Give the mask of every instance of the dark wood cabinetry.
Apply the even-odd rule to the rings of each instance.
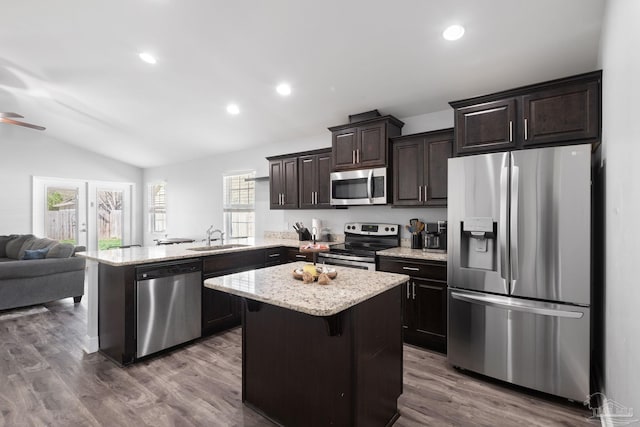
[[[289,209],[298,207],[298,157],[287,157],[269,158],[270,197],[270,209]]]
[[[285,247],[276,247],[274,248],[269,248],[264,250],[264,263],[265,267],[268,267],[285,263],[290,262],[287,258],[287,251]]]
[[[401,134],[401,128],[405,124],[393,116],[387,115],[359,122],[328,128],[332,133],[332,167],[335,171],[365,168],[386,167],[388,162],[388,139]]]
[[[447,206],[447,170],[448,158],[452,157],[453,141],[453,129],[442,130],[398,137],[392,139],[393,174],[393,206]]]
[[[212,289],[202,286],[202,335],[204,336],[231,328],[240,324],[241,318],[241,301],[239,297]],[[265,267],[265,250],[261,249],[234,253],[221,254],[203,258],[203,280],[212,277]]]
[[[313,260],[313,253],[309,252],[301,253],[298,249],[294,248],[288,248],[286,249],[287,253],[287,260],[290,262],[303,261],[312,262]]]
[[[403,286],[403,312],[404,342],[428,348],[437,351],[446,353],[447,313],[447,297],[446,262],[430,261],[384,257],[380,257],[378,270],[406,274],[410,276],[409,282]]]
[[[268,157],[269,165],[270,193],[270,209],[307,209],[330,208],[330,193],[331,149],[328,148],[276,156]]]
[[[326,149],[314,154],[301,155],[298,159],[299,183],[299,207],[305,209],[314,208],[326,208],[330,207],[330,180],[331,164],[332,158],[330,149]]]
[[[449,103],[455,109],[455,155],[460,155],[525,148],[553,144],[562,145],[578,143],[599,143],[601,136],[601,71],[589,73],[537,84],[479,97]]]

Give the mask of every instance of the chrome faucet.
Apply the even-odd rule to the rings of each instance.
[[[213,230],[213,225],[212,225],[206,230],[207,236],[207,246],[211,246],[211,241],[214,240],[219,240],[217,239],[212,239],[212,235],[215,233],[220,233],[220,245],[224,245],[224,234],[221,230],[217,229]]]

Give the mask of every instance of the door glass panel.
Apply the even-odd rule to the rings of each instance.
[[[97,208],[97,229],[98,249],[101,250],[121,246],[123,241],[123,234],[124,218],[123,203],[124,195],[122,190],[103,189],[98,189],[96,194]]]
[[[78,214],[78,188],[46,187],[46,197],[45,236],[51,239],[57,240],[61,242],[76,244],[78,243],[78,232],[77,228]]]

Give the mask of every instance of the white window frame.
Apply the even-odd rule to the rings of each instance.
[[[232,239],[232,238],[255,237],[255,193],[256,189],[255,184],[256,170],[249,170],[247,171],[236,171],[223,174],[223,225],[225,234],[225,238]],[[246,174],[245,179],[254,179],[250,181],[244,181],[252,188],[253,194],[252,200],[247,204],[233,204],[230,202],[232,199],[229,194],[230,189],[228,188],[229,178],[242,176]],[[237,236],[233,235],[232,220],[233,213],[240,213],[243,212],[253,213],[253,224],[247,236]]]
[[[167,218],[167,181],[158,181],[147,184],[147,209],[148,231],[152,234],[159,234],[166,233],[168,223]],[[158,200],[155,200],[154,188],[161,185],[163,186],[163,198],[164,198],[161,205]],[[164,215],[164,229],[157,229],[156,225],[158,221],[156,217],[162,214]]]

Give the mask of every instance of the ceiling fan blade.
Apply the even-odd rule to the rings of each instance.
[[[0,117],[0,122],[17,125],[33,129],[40,130],[44,130],[47,128],[40,126],[31,124],[17,121],[6,118]]]
[[[24,117],[16,113],[10,112],[0,112],[0,117],[5,118],[24,118]]]

